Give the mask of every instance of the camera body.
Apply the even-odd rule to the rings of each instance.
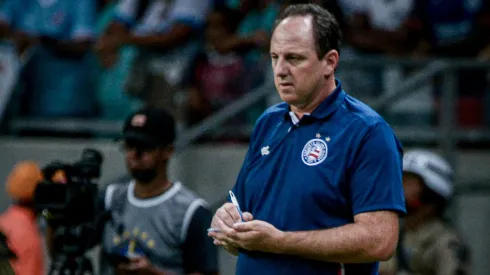
[[[75,226],[93,221],[97,211],[97,200],[98,188],[95,180],[100,177],[100,169],[102,162],[102,154],[94,149],[84,149],[80,160],[72,164],[56,161],[47,165],[43,170],[45,180],[37,185],[34,195],[34,205],[36,212],[41,213],[49,224],[55,226]]]

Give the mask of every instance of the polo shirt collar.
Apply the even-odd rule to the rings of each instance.
[[[310,114],[304,114],[307,116],[318,119],[324,119],[338,109],[344,100],[346,95],[346,94],[342,89],[340,80],[335,79],[336,87],[330,95]],[[296,115],[289,108],[287,113],[285,114],[285,118],[289,119],[294,123],[292,124],[297,124],[299,121]]]

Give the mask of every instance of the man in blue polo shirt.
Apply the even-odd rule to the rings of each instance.
[[[222,245],[230,252],[238,255],[236,274],[324,274],[377,274],[378,261],[390,258],[395,249],[398,238],[398,216],[405,213],[402,183],[402,148],[389,125],[374,111],[364,104],[346,94],[334,76],[339,57],[338,52],[341,34],[337,22],[329,12],[314,4],[290,5],[278,19],[272,36],[270,50],[276,87],[284,102],[270,108],[259,118],[251,138],[250,147],[233,191],[243,212],[243,221],[236,206],[228,202],[217,210],[210,227],[218,229],[209,233],[216,245]]]

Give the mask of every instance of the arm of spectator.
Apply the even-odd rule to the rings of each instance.
[[[67,58],[78,58],[83,56],[89,51],[93,44],[91,40],[84,39],[80,40],[68,41],[58,40],[51,37],[46,36],[42,36],[40,39],[41,43],[49,48],[59,56]]]
[[[113,51],[118,50],[118,48],[122,46],[124,41],[126,40],[129,35],[129,30],[126,25],[122,23],[117,21],[112,21],[101,36],[97,42],[95,46],[95,50],[100,54]]]
[[[384,53],[402,53],[406,51],[406,44],[409,34],[409,30],[406,23],[404,24],[397,29],[392,31],[379,29],[369,26],[367,19],[364,15],[357,15],[354,23],[347,27],[346,34],[346,40],[352,45],[360,49]]]
[[[136,17],[138,4],[139,4],[137,0],[121,0],[117,5],[115,9],[114,19],[107,27],[97,42],[95,48],[96,51],[101,58],[108,54],[112,54],[116,52],[123,45],[123,41],[127,40],[130,32],[130,27],[135,24]]]
[[[208,13],[212,5],[212,1],[208,0],[175,0],[170,8],[169,6],[168,16],[158,24],[162,29],[153,33],[144,35],[134,34],[130,35],[125,42],[126,44],[149,48],[158,51],[165,51],[179,46],[188,41],[195,32],[200,30],[204,24]],[[157,11],[160,6],[151,6]]]
[[[19,6],[19,2],[15,0],[8,0],[0,4],[0,40],[4,39],[11,40],[15,43],[17,50],[20,55],[24,53],[28,48],[37,43],[37,38],[33,35],[25,32],[14,30],[13,26],[17,17],[20,16],[21,10],[21,6]]]
[[[176,47],[186,42],[190,38],[194,31],[193,27],[183,23],[176,22],[178,23],[173,24],[168,31],[162,33],[158,33],[147,35],[142,35],[132,34],[128,35],[123,43],[126,44],[149,48],[156,50],[163,51]]]
[[[244,36],[234,35],[222,41],[216,41],[219,42],[212,46],[217,50],[217,51],[221,53],[238,52],[245,52],[254,48],[265,49],[269,46],[269,36],[267,32],[263,30],[259,30],[250,35]]]
[[[4,39],[13,41],[16,47],[18,54],[20,55],[24,54],[27,50],[38,43],[38,39],[37,37],[24,32],[12,30],[9,25],[5,23],[0,21],[0,40]]]

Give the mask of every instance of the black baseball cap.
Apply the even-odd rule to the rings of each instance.
[[[150,146],[165,146],[173,143],[176,137],[175,120],[169,113],[162,109],[152,108],[143,108],[130,115],[126,120],[123,127],[122,138],[123,140],[140,142]]]

